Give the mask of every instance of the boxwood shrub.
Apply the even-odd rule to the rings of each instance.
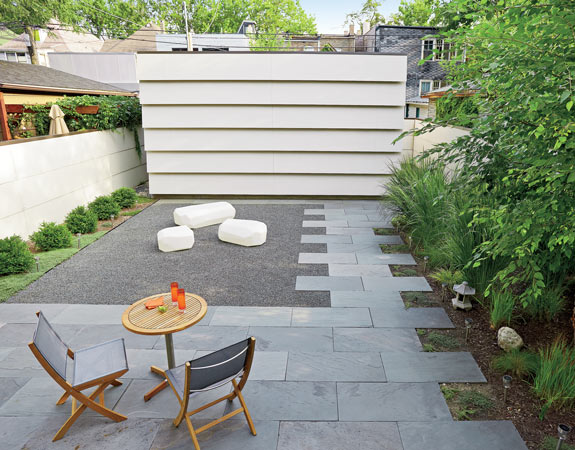
[[[72,246],[72,235],[64,223],[59,225],[53,222],[43,222],[37,232],[33,233],[30,237],[31,240],[39,250],[45,251],[55,249],[66,248]]]
[[[129,208],[133,207],[136,203],[137,199],[137,193],[133,188],[123,187],[118,189],[111,194],[112,197],[121,208]]]
[[[80,233],[84,234],[88,233],[92,233],[96,231],[98,223],[98,218],[96,213],[83,206],[79,206],[72,210],[67,216],[65,220],[66,225],[70,232],[74,234]]]
[[[32,267],[34,263],[34,259],[25,242],[18,236],[13,235],[15,236],[0,239],[0,275],[5,275],[19,273],[26,271]]]
[[[88,205],[89,209],[96,214],[99,220],[108,220],[112,214],[116,216],[119,214],[121,208],[114,199],[110,196],[100,196]]]

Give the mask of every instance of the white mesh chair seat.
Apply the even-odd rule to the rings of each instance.
[[[109,375],[123,371],[128,369],[124,340],[125,339],[121,338],[83,349],[75,352],[74,359],[74,370],[71,382],[73,386],[78,386]]]

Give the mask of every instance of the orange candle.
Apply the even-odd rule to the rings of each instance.
[[[178,299],[178,283],[176,282],[172,282],[171,285],[171,293],[172,303],[175,304],[177,303]]]
[[[178,289],[178,307],[180,312],[183,313],[185,312],[186,305],[185,296],[185,290],[183,289]]]

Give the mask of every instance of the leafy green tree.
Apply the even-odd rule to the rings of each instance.
[[[361,9],[357,11],[347,14],[345,24],[356,24],[360,30],[362,34],[370,30],[364,30],[364,23],[368,23],[371,28],[378,23],[385,23],[385,17],[379,13],[378,8],[383,4],[375,0],[366,0]]]
[[[478,2],[474,0],[453,0],[447,5],[453,25],[447,36],[459,54],[467,54],[465,64],[451,62],[450,73],[455,90],[471,86],[479,90],[477,98],[479,113],[462,112],[471,123],[471,134],[434,149],[441,161],[458,164],[463,186],[493,200],[495,206],[487,208],[470,205],[474,223],[489,226],[494,236],[476,250],[474,265],[480,265],[491,259],[506,259],[512,262],[497,274],[495,282],[518,293],[524,307],[543,301],[545,290],[559,285],[575,266],[575,45],[573,38],[575,17],[575,3],[571,0],[502,0],[498,2]],[[425,132],[441,125],[450,124],[448,120],[425,126]],[[465,22],[456,26],[458,18]]]
[[[390,19],[390,23],[395,25],[416,26],[436,26],[441,24],[442,17],[439,13],[440,0],[401,0],[397,13],[391,15]]]

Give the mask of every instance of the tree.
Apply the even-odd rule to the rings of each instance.
[[[379,23],[385,23],[385,17],[377,11],[382,3],[375,0],[366,0],[361,9],[357,11],[347,14],[345,24],[357,24],[362,34],[370,30],[364,30],[364,23],[369,23],[370,28]]]
[[[75,12],[78,18],[77,23],[73,24],[84,31],[92,34],[100,38],[115,39],[120,39],[128,37],[139,29],[143,27],[152,20],[152,11],[147,3],[141,0],[130,0],[126,1],[110,0],[75,0]]]
[[[401,0],[397,13],[391,15],[390,22],[395,25],[414,26],[436,26],[441,24],[441,14],[437,14],[440,4],[439,0]]]
[[[492,282],[518,294],[525,307],[537,307],[551,289],[559,287],[575,265],[575,44],[573,40],[573,25],[575,21],[575,5],[572,0],[519,0],[479,3],[475,0],[452,0],[448,5],[454,25],[446,34],[460,55],[466,52],[466,63],[451,63],[450,74],[455,90],[471,85],[479,90],[478,101],[479,114],[469,115],[472,125],[471,134],[434,150],[441,161],[458,164],[462,178],[460,185],[473,188],[474,195],[492,200],[495,206],[487,208],[470,205],[474,222],[486,225],[493,231],[493,237],[476,249],[475,266],[491,259],[506,259],[511,261]],[[426,125],[425,132],[449,121]],[[457,25],[458,18],[466,22]]]
[[[64,22],[75,22],[77,17],[71,6],[70,0],[5,0],[0,3],[0,21],[8,28],[17,34],[27,33],[30,41],[29,50],[32,64],[39,64],[36,46],[36,38],[34,30],[40,28],[44,28],[54,19],[60,20]]]

